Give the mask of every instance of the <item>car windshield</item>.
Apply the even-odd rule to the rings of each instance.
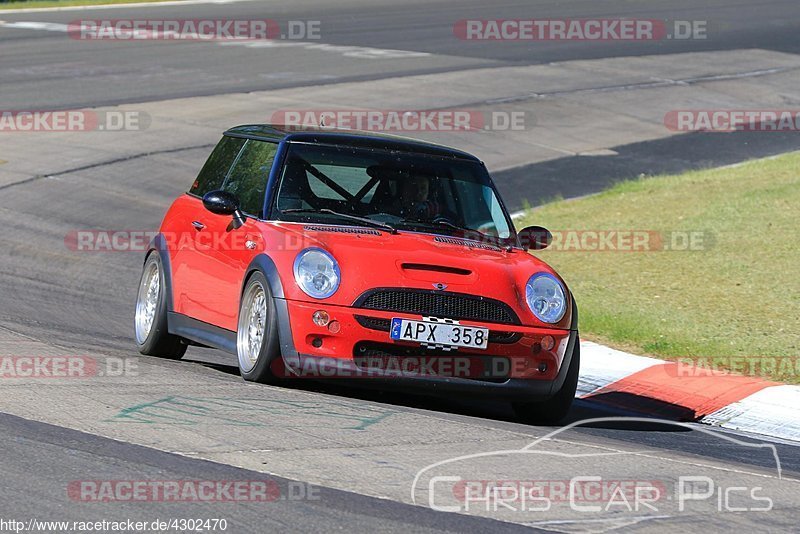
[[[273,219],[288,221],[362,225],[356,218],[367,219],[390,229],[426,232],[509,243],[512,238],[512,229],[484,166],[475,161],[413,153],[344,146],[334,146],[291,143],[273,208]]]

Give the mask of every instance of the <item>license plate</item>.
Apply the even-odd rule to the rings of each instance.
[[[446,320],[424,320],[420,321],[397,318],[392,318],[390,334],[392,340],[416,342],[429,347],[462,347],[485,350],[488,345],[489,330],[485,328],[461,325],[456,321]]]

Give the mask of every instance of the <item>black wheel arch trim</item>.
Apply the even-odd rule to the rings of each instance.
[[[159,255],[165,287],[166,308],[168,313],[174,310],[173,302],[172,277],[171,263],[166,239],[162,233],[158,233],[151,241],[148,247],[148,251],[143,261],[143,265],[147,260],[151,253],[155,252]]]
[[[572,359],[576,349],[575,344],[578,338],[578,310],[576,302],[573,295],[570,290],[571,308],[572,312],[570,328],[570,334],[569,339],[563,360],[556,379],[551,383],[550,396],[555,395],[562,387],[566,379]]]
[[[257,270],[263,274],[269,283],[273,298],[281,299],[285,298],[283,287],[277,268],[273,260],[266,254],[261,253],[255,256],[248,266],[241,286],[240,295],[243,295],[246,283],[252,273]]]
[[[294,345],[289,316],[288,305],[285,299],[283,287],[278,270],[273,260],[266,254],[262,253],[253,258],[247,269],[239,294],[243,294],[247,282],[253,272],[260,271],[266,279],[270,287],[277,315],[280,352],[288,371],[299,364],[299,355]]]
[[[168,331],[172,334],[181,336],[195,342],[236,355],[236,332],[218,327],[175,312],[173,301],[171,261],[165,237],[160,232],[150,242],[145,262],[151,253],[159,254],[164,278],[166,302],[168,315]],[[278,315],[279,339],[282,355],[287,363],[298,361],[297,352],[294,346],[289,319],[288,306],[284,298],[283,288],[277,268],[271,258],[265,254],[259,254],[251,262],[246,271],[240,294],[243,294],[245,284],[253,272],[259,270],[265,277],[270,287]]]

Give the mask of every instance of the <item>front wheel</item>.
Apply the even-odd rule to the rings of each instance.
[[[174,359],[180,359],[185,353],[187,346],[180,337],[168,333],[167,322],[167,310],[165,294],[166,287],[162,263],[157,252],[152,252],[145,262],[139,286],[135,311],[135,336],[137,345],[141,354]]]
[[[512,407],[518,419],[529,424],[551,425],[557,423],[566,417],[573,402],[578,382],[580,363],[580,340],[577,331],[571,360],[564,383],[559,391],[548,400],[540,402],[533,402],[513,403]]]
[[[255,272],[250,278],[247,283],[241,299],[237,332],[237,351],[240,373],[244,380],[263,383],[275,383],[278,379],[272,371],[272,365],[280,355],[277,312],[269,286],[262,272]]]

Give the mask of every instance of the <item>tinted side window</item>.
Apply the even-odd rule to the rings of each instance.
[[[217,145],[209,157],[197,178],[188,192],[201,197],[211,191],[221,189],[225,179],[231,166],[235,160],[245,142],[243,139],[228,137],[223,137]]]
[[[241,210],[246,213],[261,217],[267,182],[277,149],[278,144],[262,141],[248,140],[222,188],[223,190],[233,193],[239,198]]]

